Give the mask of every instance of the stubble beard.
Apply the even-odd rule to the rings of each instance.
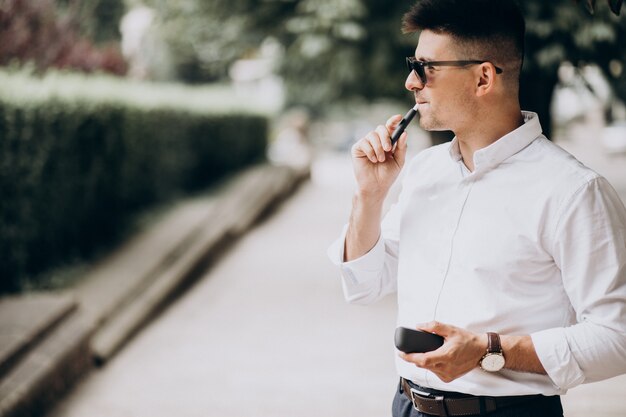
[[[429,108],[428,111],[423,112],[419,110],[419,123],[422,128],[427,131],[431,131],[446,130],[440,120],[433,113],[431,108]]]

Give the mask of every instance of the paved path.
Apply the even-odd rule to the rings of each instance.
[[[313,172],[313,181],[307,184],[273,216],[246,236],[190,291],[141,334],[104,368],[93,373],[50,415],[56,417],[201,417],[228,417],[257,416],[261,417],[378,416],[388,415],[396,379],[393,362],[393,333],[395,321],[395,300],[390,298],[371,308],[349,306],[344,303],[337,273],[325,256],[326,248],[335,237],[346,218],[351,198],[350,167],[345,156],[324,159]],[[336,175],[343,175],[344,181],[337,181]]]
[[[320,158],[314,166],[311,182],[307,184],[273,216],[243,239],[193,288],[143,332],[104,368],[93,373],[48,417],[201,417],[238,417],[242,416],[279,417],[388,416],[396,378],[394,369],[392,339],[395,317],[395,301],[392,297],[367,308],[345,305],[336,272],[326,259],[325,250],[347,218],[352,188],[350,164],[346,155],[329,154]],[[594,416],[626,416],[626,377],[573,389],[564,399],[568,417],[588,416],[588,410],[595,410]],[[576,138],[563,145],[583,154],[580,159],[590,158],[593,164],[604,161],[595,151],[588,151],[588,140]],[[613,158],[608,168],[596,167],[601,173],[606,168],[608,178],[625,178],[616,188],[626,191],[626,165]]]

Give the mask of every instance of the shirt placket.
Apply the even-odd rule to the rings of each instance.
[[[438,311],[440,303],[445,291],[449,276],[457,233],[461,222],[464,215],[467,210],[467,204],[474,182],[474,176],[468,175],[459,182],[457,186],[457,192],[451,202],[451,207],[449,213],[449,218],[443,223],[447,226],[444,232],[445,237],[441,251],[440,264],[443,275],[437,297],[433,313],[433,320],[437,320]]]

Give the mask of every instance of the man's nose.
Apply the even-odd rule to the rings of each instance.
[[[410,91],[420,90],[424,88],[424,85],[421,80],[414,71],[410,71],[410,72],[405,82],[405,88]]]

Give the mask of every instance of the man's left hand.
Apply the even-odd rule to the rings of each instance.
[[[420,368],[426,369],[434,373],[444,382],[450,382],[462,376],[478,366],[481,359],[486,352],[487,346],[487,334],[479,335],[457,327],[437,322],[431,322],[418,326],[418,329],[440,335],[445,339],[444,344],[437,350],[425,353],[414,353],[408,354],[400,351],[399,356],[406,361],[414,364]]]

